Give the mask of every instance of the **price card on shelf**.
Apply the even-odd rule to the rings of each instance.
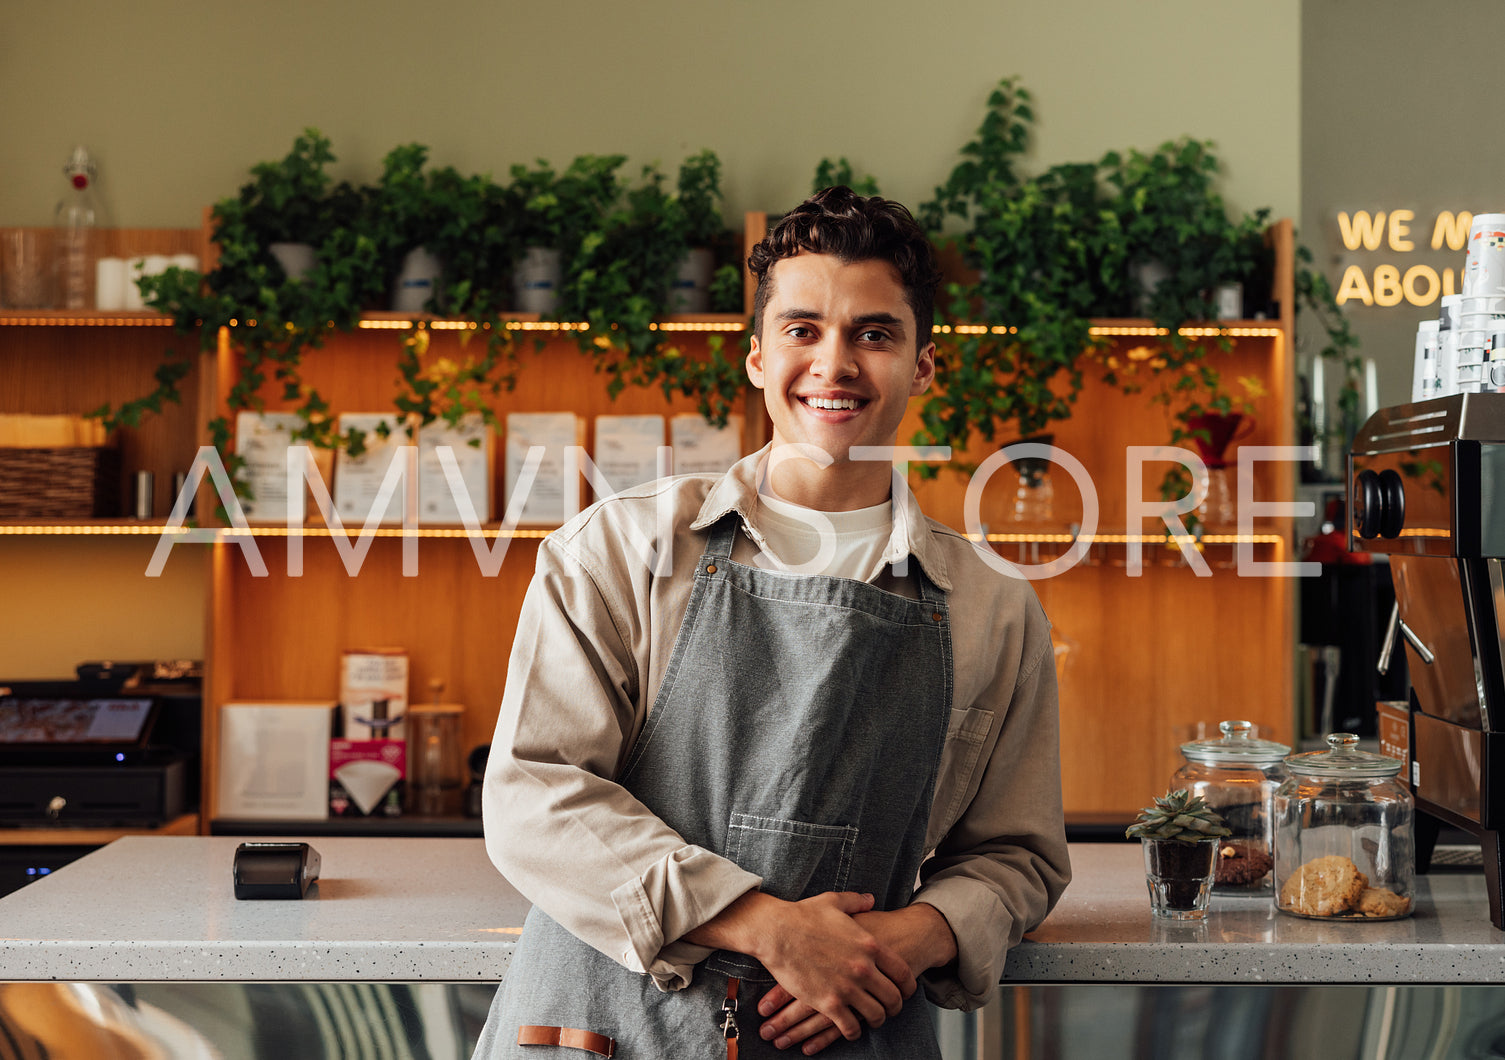
[[[250,495],[241,499],[242,510],[249,522],[285,522],[288,514],[288,489],[287,452],[293,431],[303,425],[303,419],[295,413],[262,413],[242,411],[236,417],[235,452],[244,461],[243,480]],[[301,475],[297,481],[302,489]]]
[[[665,421],[662,415],[625,416],[621,415],[601,415],[595,419],[595,445],[592,459],[598,471],[610,486],[609,491],[601,492],[600,496],[607,496],[660,477],[658,450],[664,445]]]
[[[333,701],[262,701],[225,703],[221,708],[217,796],[217,816],[231,818],[298,820],[320,820],[328,817],[328,752],[336,706]]]
[[[673,470],[675,474],[698,473],[724,473],[742,456],[741,445],[743,423],[741,415],[731,415],[725,427],[716,427],[697,414],[682,414],[674,416],[671,422],[671,444],[673,451]]]
[[[494,454],[494,432],[479,413],[466,414],[454,427],[439,421],[420,428],[418,435],[419,499],[418,522],[426,524],[458,524],[463,522],[456,490],[461,490],[468,499],[478,522],[485,523],[492,519],[492,466]],[[452,482],[446,473],[439,454],[440,447],[448,447],[460,479],[459,483]]]
[[[405,508],[411,503],[416,510],[416,449],[397,414],[346,414],[338,416],[338,429],[343,438],[353,429],[364,433],[365,449],[359,455],[351,456],[343,447],[337,451],[334,502],[335,510],[346,527],[361,527],[375,514],[382,525],[403,523]],[[386,502],[378,507],[384,488],[388,494]]]
[[[507,515],[513,515],[515,506],[514,498],[521,488],[524,468],[528,465],[532,451],[538,448],[537,472],[528,488],[517,523],[526,526],[557,526],[580,510],[580,476],[565,476],[565,451],[568,446],[581,445],[584,423],[572,413],[510,413],[506,419],[506,463],[505,480]]]

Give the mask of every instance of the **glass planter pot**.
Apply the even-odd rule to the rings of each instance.
[[[1185,921],[1205,919],[1211,894],[1215,859],[1220,840],[1210,837],[1202,840],[1160,839],[1145,838],[1141,840],[1153,915],[1160,918]]]

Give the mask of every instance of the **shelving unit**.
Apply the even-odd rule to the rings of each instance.
[[[1278,739],[1291,736],[1294,583],[1284,578],[1243,578],[1227,567],[1238,546],[1225,535],[1210,535],[1201,542],[1214,576],[1197,579],[1155,525],[1125,526],[1124,446],[1164,444],[1170,432],[1163,410],[1143,394],[1129,397],[1090,374],[1072,419],[1054,426],[1055,444],[1082,461],[1093,477],[1101,511],[1094,543],[1081,564],[1035,586],[1067,650],[1062,658],[1062,751],[1067,809],[1076,820],[1124,819],[1170,779],[1184,727],[1237,716],[1257,721]],[[401,577],[401,529],[380,529],[356,578],[347,574],[326,529],[310,525],[302,578],[286,576],[286,527],[255,527],[250,531],[271,573],[252,577],[232,534],[221,530],[213,544],[174,548],[169,564],[205,564],[204,780],[198,817],[172,825],[206,832],[215,826],[214,781],[219,752],[218,707],[235,699],[336,699],[340,651],[396,644],[409,652],[411,699],[422,700],[431,678],[445,681],[444,700],[465,703],[462,749],[490,741],[517,615],[544,530],[524,529],[508,535],[506,559],[497,578],[483,576],[462,530],[443,526],[419,529],[420,576]],[[81,412],[149,390],[164,342],[183,342],[157,314],[0,313],[0,411]],[[560,326],[518,314],[505,326],[544,340],[541,351],[523,341],[516,390],[502,394],[495,411],[571,411],[587,422],[588,447],[595,415],[692,412],[692,402],[633,387],[610,399],[603,378]],[[304,376],[342,412],[390,409],[395,390],[398,331],[421,319],[431,331],[430,356],[460,356],[469,322],[375,312],[306,358]],[[1289,445],[1293,438],[1290,225],[1274,229],[1279,267],[1275,286],[1287,319],[1207,325],[1228,334],[1235,348],[1216,362],[1226,378],[1255,375],[1268,393],[1257,401],[1257,430],[1244,444]],[[156,512],[167,512],[173,474],[186,470],[212,416],[223,413],[237,353],[228,340],[184,383],[185,403],[121,437],[126,474],[141,467],[156,472]],[[981,491],[979,533],[1004,560],[1042,563],[1070,549],[1082,511],[1067,475],[1055,475],[1058,526],[1010,526],[1011,492],[1002,474]],[[148,523],[114,520],[0,523],[0,537],[56,538],[58,563],[91,540],[154,537],[164,524],[160,517]],[[700,355],[711,333],[739,341],[745,316],[671,317],[662,322],[690,357]],[[963,529],[967,479],[945,472],[915,486],[927,513]],[[1251,543],[1256,561],[1293,561],[1290,518],[1258,520]],[[1262,464],[1256,472],[1256,498],[1294,500],[1294,465]],[[1146,321],[1098,321],[1097,326],[1121,353],[1154,329]],[[137,252],[203,248],[203,231],[184,229],[127,248]],[[768,428],[760,403],[744,399],[744,453],[764,443]],[[1144,576],[1131,578],[1123,564],[1132,543],[1144,548]],[[39,842],[29,830],[0,834],[0,843]],[[1144,497],[1154,496],[1159,471],[1145,475]],[[487,525],[489,544],[503,534],[495,522]],[[900,439],[919,426],[913,413]],[[380,824],[353,822],[364,834]],[[955,455],[977,462],[988,452]],[[55,841],[78,842],[72,829]]]

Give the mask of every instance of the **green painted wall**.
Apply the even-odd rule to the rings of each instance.
[[[1298,0],[1053,0],[957,0],[927,9],[894,0],[712,0],[696,4],[665,2],[434,0],[421,4],[391,0],[203,0],[53,0],[0,6],[0,224],[46,224],[63,186],[60,168],[75,141],[94,149],[101,165],[99,191],[111,225],[154,227],[196,226],[204,206],[238,188],[252,162],[282,156],[303,126],[317,126],[334,140],[340,175],[369,180],[389,147],[414,140],[430,145],[435,162],[501,175],[512,162],[614,151],[669,165],[708,145],[726,162],[727,210],[783,209],[804,196],[819,158],[844,154],[879,177],[887,194],[912,202],[931,193],[980,119],[986,94],[999,77],[1017,73],[1038,98],[1038,162],[1090,159],[1113,147],[1151,147],[1184,133],[1216,140],[1227,163],[1226,195],[1237,206],[1293,214],[1300,200]]]

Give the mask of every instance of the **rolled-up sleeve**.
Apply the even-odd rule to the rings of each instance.
[[[1043,920],[1071,879],[1061,799],[1056,678],[1047,622],[1032,599],[1025,642],[1029,649],[1011,682],[997,693],[998,702],[981,702],[1000,722],[973,795],[921,868],[921,886],[913,900],[932,905],[943,915],[958,940],[958,960],[921,977],[928,995],[941,1006],[970,1010],[986,1002],[998,987],[1007,951]]]
[[[577,937],[632,970],[650,974],[663,990],[687,986],[693,965],[710,951],[678,940],[762,881],[730,861],[685,840],[615,781],[626,747],[641,724],[640,664],[630,647],[635,616],[622,608],[632,587],[610,587],[578,556],[552,538],[541,544],[536,572],[523,603],[484,784],[483,817],[486,846],[493,863],[524,896]]]

